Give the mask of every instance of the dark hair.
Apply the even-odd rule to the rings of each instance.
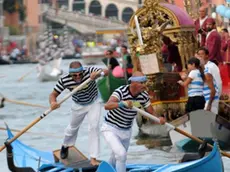
[[[204,51],[206,55],[209,55],[209,51],[206,47],[202,47],[200,48],[199,48],[197,52],[202,51]]]
[[[228,33],[228,29],[227,28],[223,28],[222,31]]]
[[[201,72],[201,77],[204,82],[205,78],[204,72],[200,64],[200,60],[199,59],[195,57],[192,57],[188,60],[188,64],[192,64],[190,65],[195,64],[195,66],[198,70],[199,68],[200,74]]]
[[[111,50],[107,50],[107,52],[105,52],[110,54],[108,55],[112,55],[113,53],[113,51]]]
[[[126,45],[122,45],[121,47],[127,49],[127,46]]]
[[[214,63],[218,66],[219,64],[219,62],[215,59],[211,60],[210,61]]]
[[[77,66],[81,67],[83,65],[78,61],[74,61],[70,63],[69,68],[71,68]]]

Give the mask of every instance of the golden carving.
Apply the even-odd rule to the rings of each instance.
[[[129,24],[130,28],[128,36],[132,58],[134,63],[134,71],[140,70],[139,57],[137,54],[138,53],[141,55],[156,53],[161,71],[164,71],[162,67],[162,61],[161,48],[163,44],[162,39],[162,35],[169,37],[173,42],[177,44],[180,56],[181,56],[182,68],[185,69],[186,62],[190,57],[194,55],[196,45],[196,41],[193,34],[195,30],[194,26],[181,26],[180,22],[175,14],[169,9],[168,9],[159,2],[161,0],[145,0],[142,8],[138,9],[132,17]],[[138,19],[143,42],[144,45],[139,45],[134,19],[135,14]],[[191,15],[191,4],[191,0],[185,0],[185,5]]]

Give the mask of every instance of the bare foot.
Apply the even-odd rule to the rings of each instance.
[[[91,158],[90,163],[91,165],[96,166],[100,164],[100,162],[95,159],[97,158]]]

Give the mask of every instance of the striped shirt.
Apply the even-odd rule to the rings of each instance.
[[[87,85],[80,90],[76,92],[76,93],[72,95],[72,100],[77,103],[81,105],[86,105],[91,103],[98,97],[98,93],[97,86],[95,81],[90,81]],[[101,70],[98,68],[93,67],[89,67],[83,70],[83,77],[81,83],[76,83],[70,75],[70,74],[65,75],[60,78],[57,83],[54,89],[54,90],[60,94],[63,90],[67,89],[70,91],[71,91],[79,85],[85,81],[89,78],[90,78],[90,74],[93,72]]]
[[[191,83],[188,86],[188,97],[201,96],[203,96],[203,87],[204,83],[202,78],[201,75],[200,71],[197,69],[193,70],[191,70],[188,76],[188,77],[192,79]]]
[[[137,113],[135,110],[129,109],[125,107],[121,107],[123,108],[118,108],[111,110],[106,114],[105,119],[106,123],[116,127],[120,129],[130,129],[132,126],[133,121]],[[119,101],[124,101],[129,100],[133,101],[138,102],[145,108],[147,108],[149,105],[150,107],[150,101],[148,93],[146,91],[142,92],[138,95],[135,97],[132,96],[130,91],[129,89],[129,85],[125,85],[120,87],[113,92],[112,96],[116,97],[118,100]]]
[[[216,91],[215,95],[214,100],[219,100],[219,98],[220,92],[219,94],[220,88],[218,88],[218,85],[221,84],[216,82],[219,81],[219,79],[215,77],[216,75],[215,73],[217,72],[218,74],[219,70],[213,70],[216,65],[212,62],[208,61],[209,62],[205,65],[204,74],[211,74],[213,78],[213,83]],[[205,82],[203,92],[205,99],[206,103],[210,98],[210,95],[211,91],[207,84]],[[221,78],[220,80],[221,81]]]

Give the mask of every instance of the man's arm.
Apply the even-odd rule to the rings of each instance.
[[[104,69],[95,67],[89,67],[88,70],[90,74],[95,73],[101,70],[102,70],[103,73],[104,71],[104,75],[107,76],[108,74],[108,69]]]
[[[52,110],[54,110],[60,107],[61,106],[57,104],[57,97],[58,97],[60,93],[56,92],[58,91],[53,90],[49,97],[50,106]]]
[[[205,81],[209,88],[211,92],[210,91],[210,96],[208,104],[211,108],[211,106],[213,101],[215,97],[216,92],[213,82],[213,78],[211,74],[207,73],[206,75],[205,73]],[[208,108],[207,110],[209,110]]]
[[[113,96],[111,96],[108,101],[105,105],[104,108],[105,106],[105,110],[111,110],[115,109],[119,107],[119,102],[118,98],[117,98]]]
[[[189,77],[188,76],[184,82],[181,80],[178,81],[178,83],[182,86],[186,87],[192,82],[192,78]]]
[[[118,108],[124,107],[131,108],[133,107],[133,105],[132,101],[129,100],[125,101],[121,101],[121,96],[119,92],[118,94],[118,90],[114,92],[110,97],[108,101],[105,105],[106,106],[104,106],[106,110],[112,110]]]
[[[154,109],[153,109],[152,105],[149,105],[149,106],[145,108],[145,111],[151,114],[152,114],[152,115],[157,117]],[[165,124],[165,118],[161,117],[159,117],[160,121],[160,124]]]

